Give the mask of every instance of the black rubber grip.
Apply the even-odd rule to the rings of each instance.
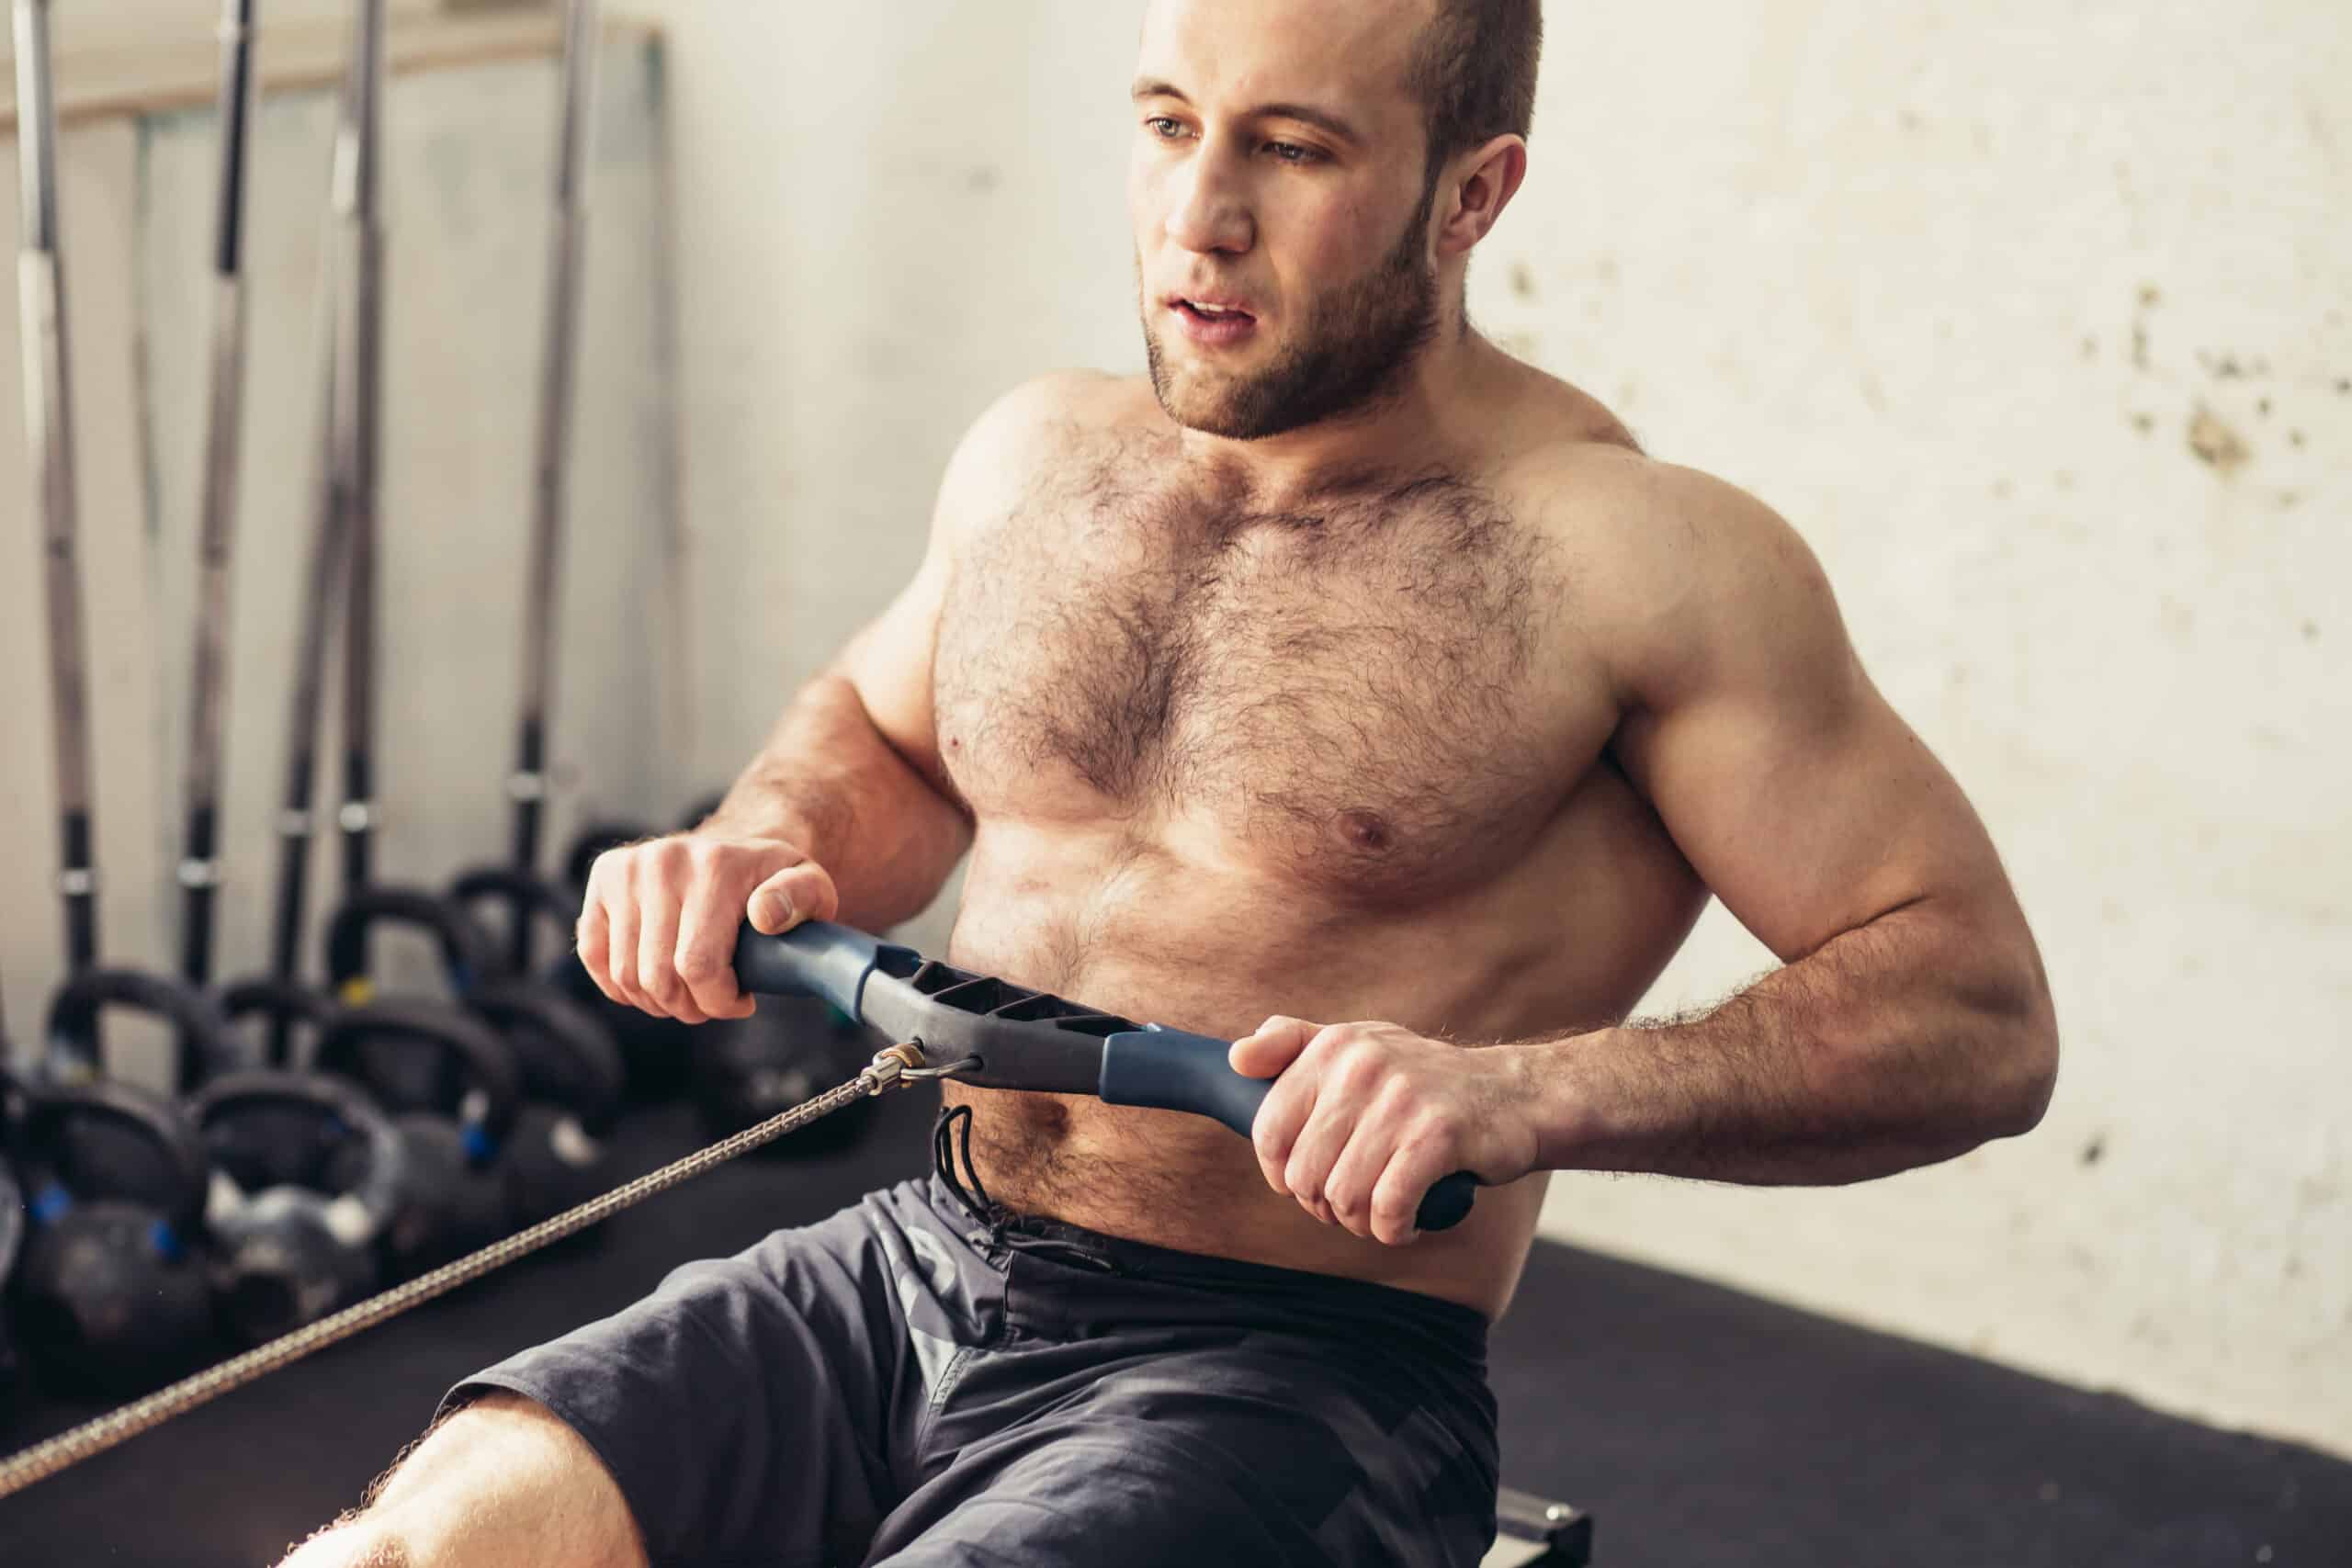
[[[747,923],[740,936],[734,963],[740,988],[752,993],[780,995],[811,995],[822,998],[848,1016],[860,1017],[865,983],[876,965],[884,944],[867,933],[834,923],[809,921],[778,937],[764,936]]]

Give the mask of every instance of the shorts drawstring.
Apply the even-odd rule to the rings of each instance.
[[[959,1206],[972,1220],[988,1227],[987,1245],[991,1253],[1001,1247],[1052,1257],[1061,1261],[1103,1273],[1122,1275],[1127,1270],[1100,1251],[1055,1236],[1017,1228],[1022,1216],[990,1198],[972,1161],[970,1147],[972,1108],[967,1104],[942,1108],[933,1124],[933,1167]]]
[[[933,1138],[934,1168],[960,1206],[970,1218],[991,1228],[991,1245],[999,1240],[1004,1219],[1002,1208],[989,1197],[970,1156],[971,1106],[943,1107],[934,1121]],[[959,1134],[961,1163],[971,1182],[968,1190],[956,1171]]]

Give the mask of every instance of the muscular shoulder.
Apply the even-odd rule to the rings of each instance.
[[[1613,443],[1579,440],[1532,450],[1514,462],[1507,483],[1518,509],[1553,538],[1567,566],[1576,625],[1627,707],[1670,705],[1727,682],[1821,672],[1850,657],[1845,634],[1826,574],[1799,532],[1769,505],[1739,487],[1697,469],[1665,462]]]
[[[1052,468],[1085,457],[1123,432],[1136,428],[1145,416],[1137,400],[1157,412],[1146,381],[1089,370],[1050,372],[1020,384],[994,401],[970,426],[950,461],[941,488],[941,518],[961,533],[1006,515]]]

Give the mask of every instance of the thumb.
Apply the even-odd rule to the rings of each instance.
[[[832,919],[839,910],[838,890],[829,874],[814,863],[804,861],[783,869],[759,885],[747,899],[746,913],[755,930],[766,935],[778,935],[807,919]]]
[[[1297,1019],[1275,1014],[1254,1032],[1233,1042],[1227,1059],[1235,1070],[1250,1077],[1273,1077],[1284,1070],[1303,1051],[1319,1029],[1317,1025]]]

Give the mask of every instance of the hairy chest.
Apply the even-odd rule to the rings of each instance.
[[[943,756],[958,789],[981,818],[1119,822],[1143,840],[1183,835],[1193,847],[1291,874],[1329,894],[1377,900],[1427,897],[1494,871],[1575,781],[1561,771],[1566,736],[1547,659],[1562,600],[1548,551],[1488,497],[1444,479],[1367,488],[1291,511],[1267,513],[1203,484],[1137,479],[1096,464],[1056,487],[1039,487],[979,536],[959,562],[942,614],[933,692]]]

